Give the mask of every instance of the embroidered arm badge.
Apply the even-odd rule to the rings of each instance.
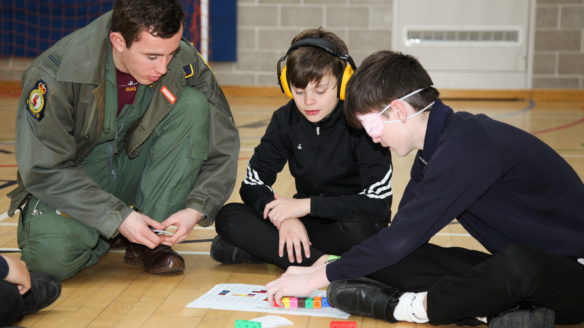
[[[46,94],[48,90],[45,82],[41,80],[38,80],[29,95],[27,101],[27,109],[29,113],[33,116],[33,118],[39,121],[44,117],[44,111],[46,107]]]

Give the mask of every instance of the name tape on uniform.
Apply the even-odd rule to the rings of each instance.
[[[165,87],[167,86],[163,86],[161,90],[161,91],[166,98],[168,99],[171,104],[174,104],[176,100],[176,97]]]

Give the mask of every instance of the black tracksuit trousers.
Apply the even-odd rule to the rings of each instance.
[[[508,246],[502,252],[492,255],[481,252],[455,247],[445,248],[431,244],[425,244],[396,264],[372,274],[368,277],[390,286],[398,288],[403,291],[414,292],[428,291],[427,307],[428,317],[431,324],[445,324],[454,323],[474,325],[481,323],[473,318],[497,314],[522,303],[555,310],[557,324],[578,324],[584,322],[584,265],[579,264],[577,260],[549,253],[533,246],[518,244]]]
[[[383,228],[388,226],[387,222],[363,215],[348,215],[331,219],[306,216],[300,219],[307,231],[308,237],[311,243],[310,250],[311,257],[307,259],[302,249],[302,263],[290,262],[285,245],[283,258],[278,256],[279,239],[279,232],[269,219],[265,219],[250,206],[239,203],[232,203],[224,206],[217,215],[215,224],[217,233],[229,243],[242,249],[254,256],[268,263],[272,263],[284,269],[291,265],[310,266],[323,255],[327,254],[340,255],[348,251],[354,246],[376,234]]]

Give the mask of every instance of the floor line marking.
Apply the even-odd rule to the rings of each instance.
[[[214,227],[194,227],[193,230],[213,230],[216,228]],[[17,223],[0,223],[0,226],[16,226],[19,224]],[[1,221],[9,217],[6,213],[0,215],[0,221]],[[176,230],[177,228],[173,226],[172,226],[167,229],[171,230]]]
[[[549,132],[560,130],[567,128],[572,127],[579,124],[584,122],[584,118],[581,118],[581,119],[571,123],[564,125],[548,129],[532,132],[530,133],[533,135]]]
[[[584,158],[584,154],[560,154],[560,156],[565,157]]]
[[[492,117],[492,119],[496,119],[497,120],[503,118],[509,117],[521,114],[531,110],[536,107],[536,102],[531,99],[529,99],[528,102],[529,102],[529,106],[519,111],[505,114]]]
[[[469,237],[473,237],[469,234],[459,233],[437,233],[436,236],[454,236]]]
[[[176,252],[180,254],[191,255],[210,255],[210,253],[208,250],[207,252],[203,251],[178,251]],[[123,250],[109,250],[110,253],[124,253],[127,251]],[[0,251],[2,250],[1,248]],[[16,250],[18,250],[17,248]]]
[[[191,255],[210,255],[210,252],[200,251],[178,251],[176,252],[180,254]],[[0,252],[19,252],[22,251],[18,248],[0,248]],[[109,250],[110,253],[125,253],[125,250]]]

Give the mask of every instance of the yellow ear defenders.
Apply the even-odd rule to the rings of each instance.
[[[338,78],[338,83],[337,87],[338,91],[338,98],[341,100],[345,100],[345,96],[346,86],[348,81],[354,72],[356,66],[352,58],[347,54],[342,53],[329,41],[319,38],[306,38],[295,43],[290,47],[285,56],[280,59],[277,64],[277,68],[278,84],[280,85],[282,92],[290,98],[293,98],[290,84],[287,73],[287,65],[281,70],[281,62],[285,61],[289,53],[301,47],[314,47],[322,49],[343,60],[347,61],[347,64],[344,70],[340,74]]]

